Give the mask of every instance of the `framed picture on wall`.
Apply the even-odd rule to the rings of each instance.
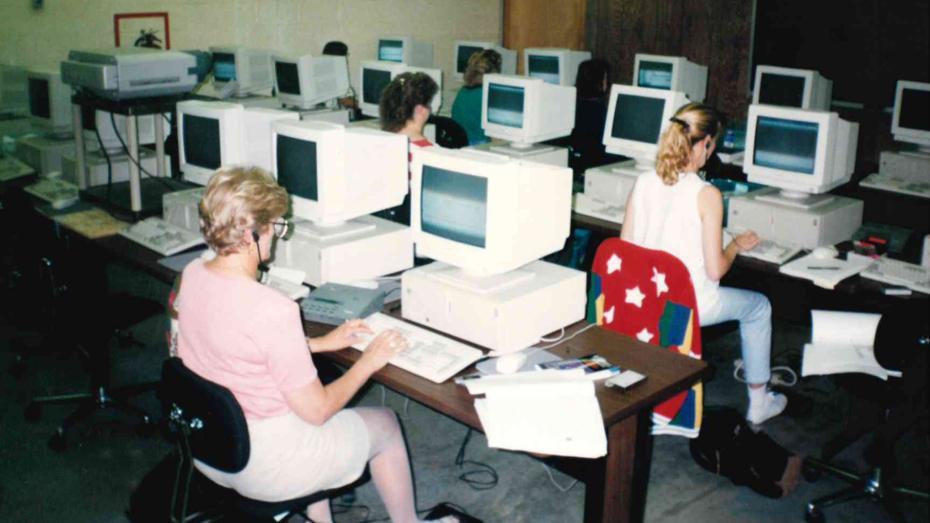
[[[165,12],[140,12],[136,13],[118,13],[113,15],[115,47],[148,47],[162,49],[170,49],[170,33],[169,14]]]

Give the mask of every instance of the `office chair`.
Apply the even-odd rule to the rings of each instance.
[[[460,124],[451,118],[437,115],[431,115],[427,122],[435,125],[436,129],[436,141],[438,145],[442,147],[456,149],[468,146],[468,137],[466,132]]]
[[[186,514],[188,489],[195,459],[221,471],[234,473],[246,468],[250,454],[250,443],[247,423],[243,411],[229,389],[201,377],[186,367],[180,358],[172,357],[163,364],[160,394],[169,428],[175,434],[180,453],[177,478],[172,496],[171,521],[178,523],[205,516],[202,514]],[[303,515],[307,506],[318,501],[338,496],[368,479],[367,473],[351,484],[335,489],[320,491],[303,497],[277,502],[265,502],[244,497],[230,489],[224,489],[225,495],[213,510],[228,521],[281,521],[293,515]]]
[[[928,395],[927,379],[930,332],[926,319],[930,314],[930,303],[926,300],[906,300],[883,314],[878,325],[874,345],[876,359],[884,368],[902,370],[902,378],[890,377],[887,381],[861,374],[838,375],[840,383],[854,395],[844,431],[825,445],[820,458],[805,459],[804,476],[810,481],[818,480],[822,472],[828,472],[852,485],[840,491],[811,501],[806,505],[805,518],[808,523],[823,523],[826,519],[822,509],[837,504],[863,498],[878,502],[895,521],[905,520],[897,505],[897,498],[910,497],[925,500],[930,499],[929,493],[893,484],[895,464],[894,451],[896,442],[905,432],[916,424],[922,424],[922,434],[926,434]],[[864,429],[874,437],[864,454],[870,469],[862,473],[841,468],[831,464],[830,460],[863,435]]]
[[[347,46],[344,42],[338,41],[330,41],[325,44],[322,50],[322,55],[347,56],[348,52]]]

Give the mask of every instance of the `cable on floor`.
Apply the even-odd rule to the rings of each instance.
[[[771,368],[771,376],[769,382],[772,385],[784,387],[792,387],[797,384],[798,380],[796,372],[788,366],[777,366]],[[744,364],[742,359],[736,359],[734,362],[734,368],[733,375],[736,380],[741,383],[746,383],[744,368]]]
[[[568,485],[564,487],[559,484],[554,477],[549,466],[545,463],[541,463],[545,470],[552,485],[561,492],[565,493],[572,489],[578,482],[578,479],[573,479]]]
[[[467,470],[461,473],[457,478],[471,488],[478,491],[490,490],[497,486],[499,479],[497,471],[490,465],[477,461],[465,459],[465,451],[472,434],[472,429],[468,428],[465,436],[455,458],[454,464],[460,468],[467,464],[477,468],[471,470]]]

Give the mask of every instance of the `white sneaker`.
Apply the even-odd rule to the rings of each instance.
[[[783,412],[787,405],[787,398],[782,394],[770,391],[765,394],[765,401],[761,404],[751,404],[746,415],[746,419],[752,424],[759,425]]]

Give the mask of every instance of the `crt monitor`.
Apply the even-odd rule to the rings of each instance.
[[[707,75],[707,67],[689,61],[684,57],[636,53],[634,60],[634,86],[685,92],[689,100],[696,102],[703,102],[706,93]]]
[[[275,85],[278,99],[286,106],[308,109],[318,104],[344,96],[349,88],[348,68],[345,56],[313,56],[309,55],[299,56],[286,56],[280,55],[274,57]]]
[[[899,80],[897,83],[892,124],[892,131],[895,140],[915,144],[925,152],[930,148],[930,83]]]
[[[413,67],[391,62],[381,61],[365,61],[361,62],[360,76],[362,86],[359,107],[364,115],[378,118],[381,93],[394,77],[406,72],[423,72],[429,75],[437,84],[438,90],[432,101],[431,108],[433,114],[438,114],[442,101],[442,71],[438,69]]]
[[[405,136],[361,127],[348,128],[340,124],[310,120],[277,122],[272,125],[272,161],[277,182],[287,190],[291,198],[291,209],[294,217],[308,220],[321,227],[334,227],[354,218],[401,204],[408,191],[408,144]]]
[[[587,51],[577,51],[561,48],[529,48],[524,50],[524,69],[528,77],[544,79],[547,83],[566,86],[574,86],[577,74],[578,67],[580,63],[591,58],[591,53]]]
[[[0,64],[0,112],[16,115],[28,115],[29,101],[27,90],[28,83],[27,76],[27,71],[24,67],[4,64]]]
[[[219,168],[245,163],[245,156],[241,138],[244,125],[244,106],[232,103],[191,100],[177,103],[180,167],[185,180],[203,185],[207,183],[214,172]]]
[[[484,76],[483,86],[482,127],[488,136],[511,141],[514,147],[527,147],[535,143],[569,135],[574,127],[575,109],[575,88],[547,83],[543,79],[520,76],[491,74]]]
[[[752,103],[757,104],[774,105],[807,109],[829,110],[831,105],[832,89],[832,81],[822,76],[816,71],[811,70],[781,67],[769,65],[758,65],[755,72]]]
[[[504,48],[491,42],[479,41],[456,41],[454,47],[454,56],[453,56],[455,67],[453,77],[456,79],[461,80],[467,68],[468,61],[473,54],[488,49],[492,49],[498,52],[501,56],[501,74],[516,74],[516,51]]]
[[[71,88],[63,83],[59,72],[33,69],[27,72],[27,89],[29,112],[34,126],[42,130],[61,135],[70,134],[72,125],[71,114]]]
[[[572,173],[570,169],[515,159],[508,156],[465,149],[454,150],[432,148],[419,150],[413,155],[411,189],[411,225],[418,256],[425,256],[460,268],[466,278],[498,275],[516,269],[562,248],[570,230]]]
[[[811,195],[824,193],[849,181],[854,170],[858,133],[858,124],[840,119],[838,113],[753,104],[749,106],[744,168],[748,181],[781,188],[780,199],[787,203],[805,207],[807,202],[813,205],[827,200],[808,197]]]
[[[416,67],[433,67],[433,49],[432,44],[424,42],[418,41],[408,36],[385,36],[378,39],[377,60],[398,63]]]
[[[272,57],[270,51],[249,48],[237,46],[226,46],[222,47],[209,47],[213,57],[213,80],[215,88],[222,94],[237,97],[242,97],[270,90],[274,85],[274,77],[272,69]]]
[[[683,92],[614,84],[611,88],[607,115],[605,121],[603,140],[607,152],[630,157],[643,166],[654,165],[661,133],[667,128],[670,119],[678,109],[689,101]]]

